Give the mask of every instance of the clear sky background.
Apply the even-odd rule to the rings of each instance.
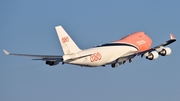
[[[80,48],[84,49],[92,47],[96,45],[119,39],[124,36],[133,32],[140,31],[146,32],[153,39],[153,46],[158,45],[169,39],[169,34],[173,33],[176,37],[178,41],[170,45],[173,51],[171,55],[166,57],[160,57],[154,61],[149,61],[144,58],[136,57],[132,63],[127,63],[114,69],[109,66],[94,68],[89,68],[70,65],[59,65],[51,67],[47,65],[42,61],[34,61],[27,57],[6,56],[1,50],[0,55],[0,101],[180,101],[180,85],[179,44],[178,39],[180,39],[180,0],[73,0],[12,0],[0,0],[0,50],[6,49],[11,52],[18,53],[38,54],[61,55],[63,54],[55,29],[55,26],[62,25]]]

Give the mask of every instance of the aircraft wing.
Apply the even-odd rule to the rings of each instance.
[[[63,60],[62,56],[50,55],[39,55],[25,54],[21,54],[11,53],[7,52],[9,51],[3,50],[6,55],[10,55],[19,56],[24,56],[36,58],[37,59],[32,59],[34,60],[38,60],[51,61],[57,61],[62,62]]]
[[[176,39],[173,34],[170,34],[170,40],[168,40],[161,44],[150,49],[140,52],[137,53],[138,57],[140,54],[142,58],[143,57],[145,53],[154,51],[160,49],[160,48],[168,45],[176,41]]]
[[[170,34],[170,39],[159,45],[144,51],[140,52],[136,52],[132,53],[132,52],[129,54],[123,57],[118,58],[117,61],[117,62],[121,62],[119,63],[123,62],[123,65],[127,59],[128,60],[129,60],[130,63],[135,56],[139,56],[143,57],[146,53],[149,53],[153,51],[157,51],[157,50],[162,48],[163,47],[168,45],[176,41],[176,40],[173,34]]]

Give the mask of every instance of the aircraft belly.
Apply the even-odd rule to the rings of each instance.
[[[111,64],[118,61],[116,60],[121,57],[126,56],[128,52],[135,51],[136,51],[138,50],[132,47],[126,46],[121,46],[117,48],[112,51],[113,54],[112,55],[109,59],[107,63],[110,64]]]
[[[132,47],[124,46],[112,46],[110,47],[102,47],[94,48],[87,50],[82,51],[78,53],[81,56],[88,55],[86,54],[91,54],[91,55],[69,62],[69,64],[73,64],[83,66],[91,67],[102,66],[113,63],[114,62],[120,57],[124,56],[127,52],[132,51],[136,51],[138,50]]]

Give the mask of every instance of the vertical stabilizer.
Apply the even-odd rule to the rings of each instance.
[[[79,48],[67,33],[63,28],[62,26],[56,26],[55,28],[60,42],[64,53],[65,54],[75,53],[81,51]]]

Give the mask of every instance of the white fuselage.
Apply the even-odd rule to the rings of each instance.
[[[123,46],[104,46],[96,47],[85,50],[83,50],[79,52],[71,54],[64,55],[63,57],[64,59],[66,58],[68,59],[78,57],[84,56],[86,57],[74,59],[70,61],[64,61],[64,63],[77,65],[84,66],[93,67],[100,66],[104,66],[108,64],[116,63],[118,58],[121,57],[132,54],[132,52],[134,52],[138,50],[134,47],[128,46],[121,45]]]

